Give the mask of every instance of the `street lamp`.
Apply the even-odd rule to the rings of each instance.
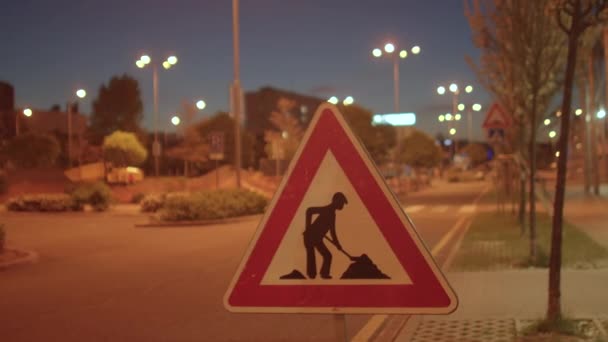
[[[72,167],[72,108],[74,103],[72,100],[68,100],[66,104],[67,115],[68,133],[68,163],[69,167]],[[75,93],[76,96],[81,99],[85,98],[87,94],[84,89],[78,89]]]
[[[354,103],[354,98],[352,96],[348,96],[343,100],[343,104],[346,106],[350,105]]]
[[[15,135],[18,136],[19,136],[20,132],[19,118],[20,118],[19,112],[17,112],[15,118]],[[26,117],[30,117],[33,115],[33,111],[29,108],[25,108],[21,113]]]
[[[452,93],[452,113],[455,121],[460,121],[462,115],[456,112],[459,111],[464,111],[467,107],[463,104],[458,102],[458,96],[460,93],[460,88],[457,83],[450,83],[447,87],[443,85],[438,86],[437,91],[438,95],[443,95],[447,93],[447,90]],[[469,143],[472,141],[472,113],[469,109],[467,112],[468,125],[467,130],[467,136]],[[473,87],[470,84],[464,87],[465,93],[470,93],[473,91]],[[481,110],[481,105],[475,104],[469,108],[477,111]],[[455,151],[457,151],[458,142],[454,138],[455,146]],[[452,121],[449,118],[448,121]]]
[[[179,117],[175,115],[171,118],[171,122],[174,126],[178,126],[179,125],[181,121]]]
[[[399,113],[399,60],[404,59],[408,57],[408,53],[406,49],[401,49],[399,53],[395,53],[398,49],[395,44],[391,42],[387,42],[384,46],[384,52],[389,56],[393,58],[393,70],[394,92],[394,109],[395,113]],[[372,55],[376,58],[382,57],[383,51],[379,48],[374,48],[372,51]],[[410,50],[412,54],[416,55],[421,52],[421,48],[416,45],[411,48]]]
[[[351,96],[347,96],[342,102],[343,105],[346,106],[352,105],[354,102],[354,98]],[[338,97],[336,96],[332,96],[326,101],[334,105],[337,105],[340,101]]]
[[[203,100],[199,100],[196,102],[196,106],[199,110],[203,110],[206,106],[206,102]]]
[[[25,108],[23,111],[23,115],[25,115],[27,117],[31,117],[33,113],[33,111],[29,108]]]
[[[544,120],[544,125],[546,126],[550,125],[551,121],[548,117],[547,119]]]
[[[160,162],[159,158],[161,153],[160,149],[161,147],[158,138],[158,122],[159,118],[158,107],[158,66],[152,59],[149,55],[142,55],[135,63],[137,67],[141,69],[151,64],[153,72],[153,92],[154,114],[154,134],[153,153],[155,160],[155,175],[159,177],[159,170]],[[175,65],[178,61],[177,57],[172,55],[167,58],[166,60],[161,63],[164,69],[168,70]]]

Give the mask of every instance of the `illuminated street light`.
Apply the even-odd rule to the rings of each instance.
[[[560,155],[560,151],[556,151],[555,153],[555,157],[559,157]]]
[[[82,98],[86,97],[86,91],[84,89],[80,89],[76,91],[76,93],[77,97],[82,99]]]
[[[149,64],[151,62],[151,58],[147,55],[143,55],[140,57],[140,61],[145,65]]]
[[[465,105],[461,103],[460,105],[459,103],[457,107],[459,111],[464,111],[466,107]]]
[[[163,68],[167,70],[170,68],[171,68],[171,64],[167,61],[164,61],[162,64]]]
[[[414,54],[419,54],[421,52],[421,48],[418,46],[414,46],[413,48],[412,46],[411,52]]]
[[[401,50],[399,54],[400,58],[402,58],[402,59],[406,58],[408,54],[406,50]]]
[[[562,114],[561,111],[557,111],[556,113],[556,117],[561,117]]]
[[[451,135],[455,135],[456,134],[456,130],[455,128],[451,128],[449,131],[450,136]]]
[[[583,110],[579,108],[580,109],[576,109],[575,111],[575,115],[578,116],[582,115],[583,111]]]
[[[346,106],[350,105],[354,103],[354,100],[352,96],[348,96],[343,100],[343,104]]]
[[[333,96],[331,97],[326,101],[332,104],[337,105],[339,101],[337,97],[335,96]]]
[[[384,49],[386,53],[390,53],[394,52],[395,48],[395,46],[391,43],[387,43],[386,45],[385,43]]]
[[[374,48],[376,49],[373,49],[372,54],[374,57],[381,57],[382,55],[382,50],[378,48]]]
[[[172,55],[168,57],[167,62],[171,65],[175,65],[178,61],[177,57]]]
[[[473,91],[473,87],[471,85],[467,85],[465,88],[465,92],[467,93],[471,93]]]
[[[473,104],[472,107],[473,111],[477,111],[477,112],[481,110],[482,108],[482,106],[481,105],[476,103],[477,104]]]
[[[452,93],[456,93],[458,91],[458,87],[457,84],[453,83],[451,85],[450,83],[449,89]]]
[[[551,138],[555,138],[557,134],[555,131],[550,131],[548,134],[549,137]]]
[[[203,110],[206,106],[206,104],[204,100],[199,100],[196,102],[196,106],[199,110]]]
[[[146,63],[145,63],[141,60],[137,60],[135,63],[138,68],[142,68],[145,67]]]
[[[179,125],[181,121],[179,117],[177,116],[173,116],[171,119],[171,123],[175,126],[178,126]]]
[[[27,117],[31,117],[33,113],[33,111],[29,108],[25,108],[23,111],[23,115],[25,115]]]
[[[461,119],[461,114],[457,113],[454,117],[456,121],[462,120]]]
[[[596,115],[598,119],[603,119],[606,115],[606,114],[605,110],[601,109],[603,110],[599,110]]]
[[[448,121],[452,121],[453,116],[451,116],[453,115],[449,113],[445,115],[445,119]]]
[[[445,94],[446,90],[445,87],[441,86],[440,85],[437,89],[437,93],[440,95],[441,95]]]
[[[445,116],[443,115],[439,115],[438,119],[440,123],[441,122],[444,122],[445,118]]]
[[[546,126],[550,125],[551,121],[551,120],[547,118],[547,119],[544,120],[544,125]]]

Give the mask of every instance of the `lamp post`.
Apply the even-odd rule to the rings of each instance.
[[[460,93],[460,87],[455,83],[451,83],[447,88],[441,84],[437,89],[437,93],[440,95],[444,95],[449,90],[452,94],[452,115],[455,118],[458,113],[459,107],[463,109],[465,105],[459,106],[458,101],[458,97]],[[472,114],[469,110],[468,117],[468,138],[470,142],[472,138]],[[467,85],[464,89],[466,93],[470,93],[473,91],[473,87],[471,85]],[[454,154],[458,149],[458,142],[456,138],[454,138]],[[479,110],[481,109],[479,106]]]
[[[400,111],[400,97],[399,99],[400,91],[400,82],[399,61],[408,57],[408,51],[405,49],[398,49],[393,42],[387,42],[384,46],[384,51],[379,48],[374,48],[372,51],[372,55],[376,58],[380,58],[385,54],[393,59],[393,77],[394,99],[394,111],[397,115]],[[397,141],[395,149],[396,149],[394,156],[394,163],[397,168],[397,180],[399,191],[401,188],[401,184],[399,178],[399,169],[397,159],[401,144],[402,134],[402,130],[399,126],[397,129]],[[410,50],[413,55],[417,55],[421,52],[421,48],[415,44]]]
[[[19,123],[20,113],[18,112],[16,113],[15,122],[15,135],[18,136],[19,136],[20,132],[20,127]],[[31,117],[33,113],[33,111],[29,108],[25,108],[21,113],[26,117]]]
[[[70,168],[73,166],[72,161],[72,108],[74,104],[73,100],[68,100],[66,104],[67,119],[68,133],[68,140],[67,138],[68,146],[68,164]],[[78,89],[75,93],[77,97],[81,99],[85,98],[87,93],[84,89]]]
[[[158,67],[157,63],[152,63],[152,59],[147,55],[143,55],[135,63],[138,68],[143,68],[150,64],[153,72],[153,93],[154,115],[154,135],[153,152],[155,164],[155,174],[158,178],[159,174],[161,147],[158,138],[159,129],[158,124],[159,119],[158,104]],[[174,66],[178,61],[177,56],[171,55],[164,61],[161,64],[164,69],[168,70]]]
[[[241,169],[241,156],[242,152],[240,131],[242,103],[241,102],[240,69],[239,33],[239,0],[232,0],[233,32],[233,45],[234,79],[231,91],[232,103],[233,109],[232,107],[235,123],[235,166],[236,184],[237,188],[241,188],[241,177],[240,173]]]

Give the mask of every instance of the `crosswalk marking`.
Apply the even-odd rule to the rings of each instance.
[[[460,213],[472,213],[476,211],[476,205],[472,204],[474,205],[463,205],[459,210]]]
[[[438,206],[431,209],[431,212],[436,213],[444,213],[449,210],[449,206],[445,205],[441,205],[443,206]]]
[[[426,207],[423,205],[413,205],[411,206],[405,207],[406,214],[407,213],[414,213],[420,211]]]

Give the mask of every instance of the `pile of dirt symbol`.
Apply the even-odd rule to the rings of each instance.
[[[354,260],[340,278],[342,279],[390,279],[390,277],[383,273],[372,261],[366,254],[362,254],[361,256],[352,258]]]

